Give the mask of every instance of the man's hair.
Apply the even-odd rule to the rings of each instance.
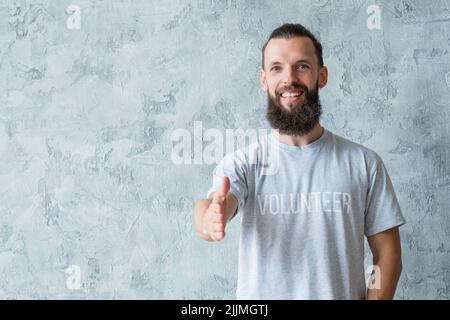
[[[310,31],[300,24],[284,24],[274,30],[273,30],[268,39],[264,45],[262,49],[262,67],[264,70],[264,60],[265,56],[264,53],[266,48],[268,44],[271,39],[290,39],[296,37],[307,37],[311,39],[314,45],[319,64],[319,67],[321,67],[325,64],[323,63],[322,50],[322,45]]]

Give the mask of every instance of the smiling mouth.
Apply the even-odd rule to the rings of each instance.
[[[280,94],[281,97],[286,98],[297,97],[303,95],[304,91],[302,90],[298,90],[296,91],[287,91]]]
[[[279,95],[281,100],[281,101],[285,102],[289,104],[295,103],[304,95],[304,91],[302,90],[289,90],[291,91],[286,91],[284,92]]]

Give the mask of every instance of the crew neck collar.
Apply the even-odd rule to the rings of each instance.
[[[280,141],[275,135],[275,131],[276,130],[272,129],[269,135],[270,137],[270,142],[274,144],[278,145],[279,148],[294,152],[308,152],[321,147],[326,141],[330,133],[325,127],[323,127],[324,129],[322,134],[319,138],[312,142],[304,146],[296,146],[290,145]]]

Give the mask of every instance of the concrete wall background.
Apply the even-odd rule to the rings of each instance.
[[[194,121],[201,121],[204,128],[268,128],[265,118],[266,98],[258,83],[261,46],[272,29],[285,22],[301,22],[317,34],[324,46],[324,60],[330,71],[328,86],[320,92],[324,110],[321,123],[332,131],[375,150],[385,161],[408,224],[401,228],[404,268],[396,297],[402,299],[448,299],[450,294],[449,144],[450,102],[450,1],[342,1],[326,0],[304,1],[180,1],[129,1],[0,1],[0,298],[126,298],[135,299],[234,298],[236,279],[239,224],[234,221],[229,226],[226,242],[203,243],[192,231],[192,213],[194,200],[204,197],[209,186],[214,165],[175,165],[171,159],[171,135],[176,128],[184,128],[192,132]],[[373,3],[381,7],[381,30],[367,28],[368,8]],[[80,7],[80,29],[69,29],[65,23],[72,16],[65,11],[72,4]],[[80,272],[80,286],[73,286],[74,269]]]

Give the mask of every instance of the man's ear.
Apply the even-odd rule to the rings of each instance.
[[[266,91],[268,90],[268,87],[266,75],[264,70],[262,69],[260,69],[260,84],[263,90]]]
[[[324,66],[320,68],[319,73],[319,88],[323,88],[327,84],[328,76],[328,70],[326,66]]]

